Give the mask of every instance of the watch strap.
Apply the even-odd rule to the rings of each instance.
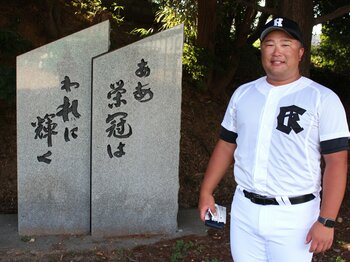
[[[335,220],[329,218],[325,218],[320,216],[318,218],[318,222],[319,222],[325,226],[330,228],[334,228],[335,224]]]

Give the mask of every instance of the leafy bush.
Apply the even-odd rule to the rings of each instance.
[[[197,46],[190,44],[186,43],[184,44],[183,55],[183,60],[182,58],[184,68],[185,70],[197,86],[201,86],[203,80],[208,70],[208,66],[213,63],[214,58],[209,56],[205,49],[203,48],[195,47]]]
[[[348,74],[350,67],[350,48],[349,44],[350,38],[350,14],[343,16],[343,17],[328,21],[322,25],[322,32],[320,45],[312,48],[312,63],[317,67],[331,70],[331,71],[342,74]]]
[[[183,240],[177,240],[171,256],[170,259],[171,262],[182,261],[187,255],[189,251],[194,245],[191,241],[187,242],[186,242]]]
[[[81,15],[87,19],[92,19],[99,13],[103,11],[108,10],[112,15],[112,17],[116,23],[121,23],[125,20],[124,19],[120,14],[124,7],[117,4],[117,1],[115,1],[110,5],[108,6],[104,5],[103,1],[101,0],[74,0],[70,3],[77,8],[77,12],[76,13]]]

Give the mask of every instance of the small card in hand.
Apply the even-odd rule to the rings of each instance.
[[[225,207],[215,204],[216,211],[216,215],[215,216],[209,208],[205,216],[205,224],[206,226],[218,229],[223,229],[225,224],[226,224],[226,207]]]

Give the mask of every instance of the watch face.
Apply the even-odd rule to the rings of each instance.
[[[326,219],[325,224],[323,224],[327,227],[334,227],[335,225],[335,221]]]

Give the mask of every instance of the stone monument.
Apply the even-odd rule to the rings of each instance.
[[[69,234],[84,234],[90,232],[90,195],[90,157],[91,135],[91,58],[108,51],[109,43],[109,22],[106,21],[24,54],[17,57],[17,155],[18,177],[18,223],[20,235]]]
[[[175,232],[177,228],[178,196],[179,183],[178,176],[180,133],[183,26],[181,25],[149,37],[117,50],[100,56],[93,59],[92,132],[92,200],[91,229],[92,235],[105,235],[103,236]]]

